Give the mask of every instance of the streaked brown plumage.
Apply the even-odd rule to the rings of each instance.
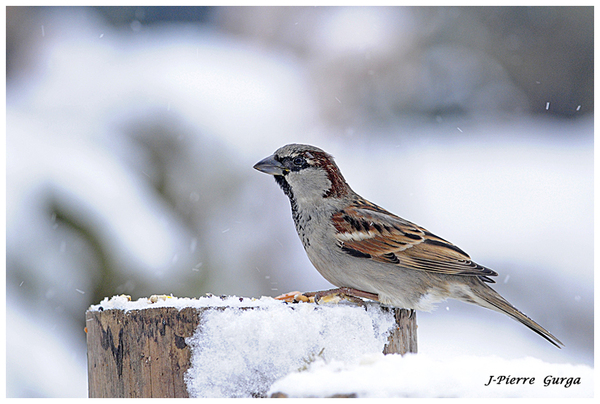
[[[309,145],[291,144],[278,149],[275,153],[256,164],[254,168],[273,176],[290,200],[295,226],[309,258],[318,271],[335,286],[366,292],[362,297],[374,295],[379,302],[397,307],[430,311],[440,301],[451,298],[474,304],[504,313],[525,325],[559,348],[562,343],[553,335],[513,306],[486,284],[495,282],[489,277],[497,276],[497,272],[473,262],[463,250],[423,228],[403,219],[364,199],[349,187],[331,156],[320,149]]]

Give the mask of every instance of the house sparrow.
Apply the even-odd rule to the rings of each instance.
[[[355,193],[346,182],[331,155],[314,146],[298,144],[290,144],[280,148],[273,154],[254,165],[255,169],[273,176],[291,202],[292,215],[297,232],[311,262],[324,278],[339,288],[332,290],[346,296],[366,297],[394,307],[427,311],[433,310],[435,303],[451,298],[474,304],[506,314],[525,325],[559,348],[562,343],[553,335],[513,306],[487,284],[495,282],[489,277],[497,276],[496,272],[472,261],[468,255],[458,247],[423,228],[397,216],[370,202]]]

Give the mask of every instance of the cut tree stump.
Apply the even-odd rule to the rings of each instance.
[[[174,307],[157,307],[131,310],[110,309],[99,311],[86,311],[88,359],[88,385],[90,398],[115,398],[156,397],[167,398],[188,397],[184,375],[191,365],[191,351],[184,339],[192,336],[199,324],[205,310],[225,310],[227,307],[187,307],[182,309]],[[396,321],[396,327],[392,332],[384,349],[385,354],[398,353],[403,355],[408,352],[417,353],[416,318],[414,311],[392,308]]]

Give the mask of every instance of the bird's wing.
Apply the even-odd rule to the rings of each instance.
[[[444,274],[481,276],[484,281],[494,282],[486,276],[497,276],[496,272],[490,269],[474,263],[466,253],[451,243],[429,232],[425,229],[403,219],[370,202],[361,199],[357,201],[350,207],[335,213],[332,217],[339,246],[345,252],[354,256],[400,266],[404,268],[427,271]]]

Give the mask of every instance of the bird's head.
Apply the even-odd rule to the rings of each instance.
[[[290,144],[280,148],[272,155],[255,164],[254,168],[264,173],[272,175],[286,194],[292,201],[318,203],[331,198],[340,198],[347,195],[352,191],[344,179],[332,156],[321,149],[313,146],[300,144]]]

